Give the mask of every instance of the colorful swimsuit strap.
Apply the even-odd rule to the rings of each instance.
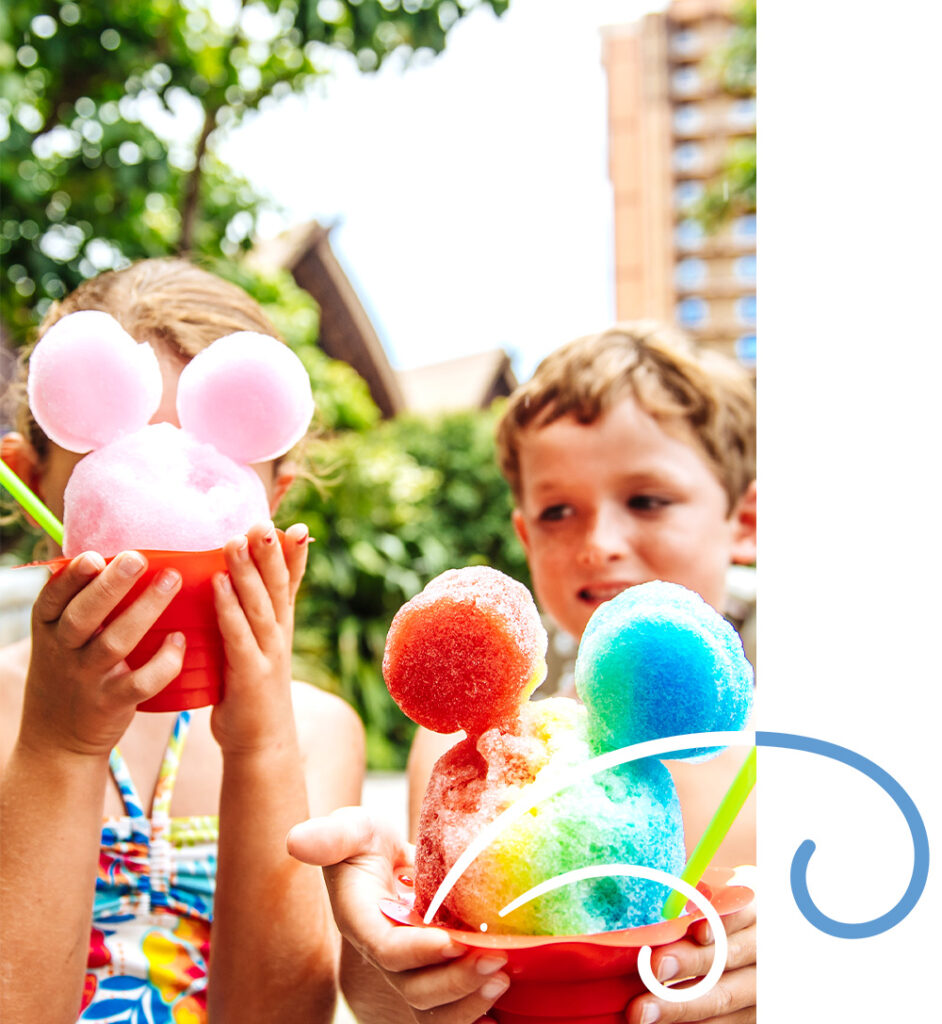
[[[150,819],[150,876],[152,892],[165,892],[169,889],[171,871],[170,822],[169,814],[174,786],[176,780],[183,748],[190,724],[192,714],[188,711],[181,711],[177,717],[161,764],[153,798]],[[111,771],[121,793],[126,812],[131,819],[146,819],[143,806],[126,764],[117,747],[112,750],[109,760]]]

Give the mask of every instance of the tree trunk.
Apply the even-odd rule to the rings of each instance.
[[[216,126],[217,109],[210,109],[205,112],[204,123],[195,148],[194,167],[186,179],[181,210],[181,233],[177,249],[179,254],[188,255],[192,249],[194,231],[199,210],[199,200],[202,168],[201,164],[207,148],[208,138]]]

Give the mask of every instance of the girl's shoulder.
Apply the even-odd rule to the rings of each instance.
[[[307,740],[327,739],[332,746],[338,743],[348,743],[361,744],[364,732],[362,722],[354,709],[343,699],[308,683],[292,681],[292,700],[297,727],[303,748],[307,746]]]
[[[0,764],[5,763],[18,734],[30,653],[30,641],[26,639],[0,648]]]

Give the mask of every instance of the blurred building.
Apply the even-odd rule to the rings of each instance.
[[[741,215],[714,234],[706,235],[698,222],[689,215],[689,205],[703,193],[706,181],[720,168],[729,143],[738,138],[755,138],[755,97],[734,96],[720,89],[714,58],[731,33],[733,0],[673,0],[663,12],[649,14],[636,23],[603,29],[603,62],[607,73],[609,102],[609,159],[614,198],[616,308],[619,319],[650,317],[678,324],[703,343],[732,354],[748,365],[754,365],[756,308],[756,215]]]
[[[509,395],[518,383],[512,368],[510,358],[502,348],[487,351],[406,370],[400,370],[397,374],[409,411],[431,414],[466,409],[486,409],[494,399]]]

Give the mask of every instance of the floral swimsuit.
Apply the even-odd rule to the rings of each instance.
[[[169,811],[181,754],[190,722],[189,711],[178,715],[160,770],[150,818],[144,812],[128,770],[117,748],[111,752],[110,768],[121,793],[126,815],[104,820],[85,987],[79,1020],[116,1024],[201,1024],[206,1021],[206,982],[217,856],[218,818],[209,816],[170,819]]]

